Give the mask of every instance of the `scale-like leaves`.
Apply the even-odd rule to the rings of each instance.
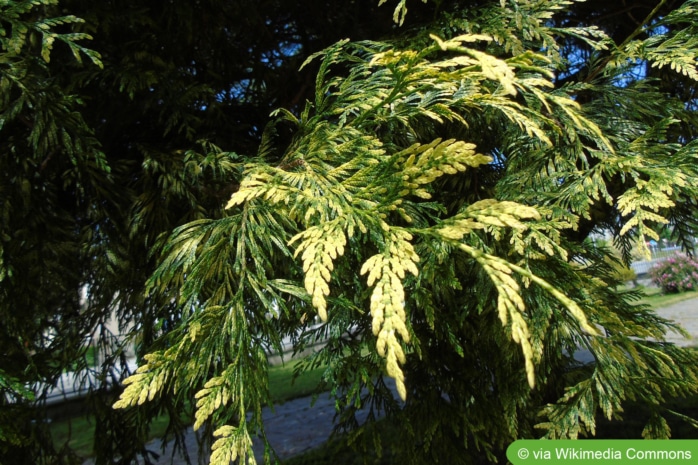
[[[113,408],[124,408],[137,405],[141,405],[147,401],[151,401],[162,391],[169,376],[171,376],[171,366],[168,366],[172,359],[167,353],[151,353],[146,356],[146,364],[140,366],[134,375],[130,376],[124,383],[127,387],[121,395],[119,400],[113,406]]]
[[[397,337],[398,334],[404,342],[409,342],[410,336],[407,324],[407,315],[405,309],[405,295],[402,281],[406,278],[406,271],[417,277],[418,273],[417,264],[419,260],[410,242],[412,237],[409,233],[392,228],[386,235],[382,253],[373,256],[364,262],[360,271],[361,276],[368,273],[367,282],[368,287],[374,286],[370,301],[373,334],[377,337],[376,348],[377,353],[386,359],[386,366],[388,375],[395,379],[399,395],[404,400],[406,396],[406,390],[403,373],[398,364],[405,364],[405,356],[404,351]]]
[[[688,0],[665,17],[650,25],[646,25],[647,30],[655,29],[657,31],[644,40],[637,40],[629,41],[619,51],[615,61],[620,64],[627,60],[647,60],[654,67],[662,68],[667,67],[698,82],[698,40],[696,36],[698,15],[698,3],[694,0]],[[662,32],[669,26],[673,26],[670,32]]]
[[[320,339],[326,344],[307,365],[326,365],[325,379],[346,398],[338,400],[344,424],[352,426],[353,414],[366,400],[410,419],[407,434],[435,440],[461,435],[489,452],[524,434],[540,413],[545,436],[573,438],[595,433],[597,414],[616,420],[626,398],[636,398],[658,406],[666,393],[695,393],[697,376],[686,352],[655,341],[672,325],[629,303],[632,297],[618,290],[602,251],[584,242],[595,228],[610,227],[617,238],[644,237],[687,198],[695,199],[695,146],[671,134],[674,125],[688,125],[665,108],[643,102],[643,89],[623,88],[612,71],[639,57],[691,77],[690,56],[696,46],[681,31],[613,49],[607,36],[596,27],[553,28],[555,14],[574,2],[504,2],[464,14],[436,32],[400,42],[341,41],[310,57],[303,66],[318,60],[315,95],[302,109],[277,111],[263,136],[258,158],[248,161],[227,205],[227,218],[197,221],[176,230],[165,246],[160,264],[149,284],[150,295],[165,294],[184,307],[181,325],[167,341],[175,350],[171,369],[187,372],[171,385],[186,391],[185,377],[196,400],[196,427],[212,424],[218,428],[212,463],[246,458],[251,432],[261,428],[259,410],[264,397],[263,354],[254,351],[267,342],[278,348],[283,332],[301,348]],[[557,72],[568,64],[560,57],[569,40],[606,57],[591,59],[589,75],[576,81]],[[150,398],[162,389],[158,372],[149,369],[134,376],[118,406],[130,406]],[[444,434],[440,422],[427,416],[426,402],[444,403],[451,430]],[[401,410],[383,387],[384,374],[393,379],[405,404]],[[658,416],[646,428],[647,435],[663,435],[667,429]],[[573,359],[580,348],[588,350],[596,364],[587,367]],[[276,148],[277,128],[292,126],[293,136]],[[407,1],[397,3],[396,22],[403,22]],[[309,330],[308,314],[315,311],[321,324]],[[181,181],[167,178],[168,190]]]
[[[226,465],[237,461],[251,465],[256,464],[256,460],[252,448],[252,440],[246,427],[245,422],[239,426],[235,427],[226,425],[219,428],[214,432],[214,436],[218,438],[213,444],[210,465]]]
[[[331,279],[333,267],[333,261],[344,254],[346,239],[342,222],[337,220],[326,223],[322,226],[315,226],[307,229],[292,239],[291,244],[297,239],[304,239],[297,248],[294,257],[302,253],[303,267],[305,274],[305,288],[312,297],[312,302],[322,321],[327,321],[327,306],[326,297],[330,292],[329,283]]]

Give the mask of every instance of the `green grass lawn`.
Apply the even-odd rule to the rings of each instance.
[[[656,309],[663,308],[674,304],[683,301],[695,298],[698,298],[698,291],[685,292],[672,294],[663,294],[661,289],[656,287],[647,287],[643,289],[646,295],[640,302],[648,304]]]
[[[87,416],[79,416],[69,419],[53,422],[50,427],[54,443],[58,447],[62,446],[67,441],[70,448],[81,456],[86,457],[91,455],[94,439],[94,422]]]
[[[297,378],[293,379],[293,373],[297,363],[296,361],[291,361],[284,364],[270,367],[268,377],[271,397],[276,404],[300,397],[311,395],[315,393],[322,378],[324,368],[318,368],[301,373]]]

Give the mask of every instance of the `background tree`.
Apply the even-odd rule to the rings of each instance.
[[[91,405],[98,419],[97,462],[128,461],[145,451],[148,418],[167,410],[177,430],[191,400],[197,425],[217,432],[214,463],[248,453],[250,434],[263,434],[259,408],[267,401],[264,348],[277,346],[284,335],[294,336],[297,349],[321,337],[330,342],[308,365],[327,362],[326,381],[340,399],[342,427],[355,428],[354,409],[367,403],[404,427],[401,453],[414,462],[495,457],[516,437],[571,437],[594,432],[597,414],[617,419],[624,399],[638,399],[657,408],[645,434],[668,435],[661,405],[666,395],[687,395],[696,391],[695,355],[658,341],[671,325],[631,302],[637,294],[617,291],[602,251],[583,241],[596,228],[610,228],[628,257],[633,238],[652,234],[651,225],[667,220],[686,247],[694,230],[695,166],[696,2],[445,2],[319,2],[92,2],[0,2],[2,117],[2,236],[0,262],[3,364],[1,370],[4,410],[2,453],[35,463],[63,460],[48,440],[36,441],[42,429],[24,386],[37,380],[52,384],[63,369],[76,363],[85,370],[84,344],[98,344],[104,360],[93,387],[97,393],[124,376],[125,348],[135,342],[144,367],[131,380],[118,405],[143,404],[137,409],[110,409],[111,397],[95,396]],[[106,322],[113,313],[130,336],[123,341],[108,333]],[[597,363],[582,366],[572,356],[580,347],[591,351]],[[403,403],[387,388],[385,374],[394,380]],[[307,326],[317,313],[325,323],[312,331]],[[310,53],[324,50],[298,70]]]

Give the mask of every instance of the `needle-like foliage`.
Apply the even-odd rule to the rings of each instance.
[[[616,84],[618,57],[633,49],[628,43],[613,52],[602,73],[587,82],[556,86],[556,71],[562,64],[555,40],[579,36],[596,51],[607,50],[610,39],[599,31],[549,28],[545,21],[570,2],[557,2],[541,14],[538,5],[511,3],[530,21],[493,33],[486,27],[444,37],[426,33],[411,42],[338,42],[305,62],[319,61],[315,97],[297,116],[283,109],[274,116],[294,126],[294,136],[278,161],[257,160],[246,164],[239,186],[227,205],[228,218],[186,225],[171,235],[150,287],[152,293],[173,293],[190,311],[166,348],[149,356],[115,406],[127,407],[187,386],[199,386],[195,427],[210,419],[218,427],[211,462],[220,465],[235,457],[252,457],[249,435],[258,428],[264,382],[257,374],[265,365],[255,352],[265,341],[277,345],[281,329],[302,338],[325,339],[328,344],[309,363],[327,362],[326,379],[338,397],[344,426],[351,427],[354,410],[365,405],[384,405],[390,417],[405,425],[402,454],[416,463],[447,456],[452,463],[461,447],[493,458],[514,438],[536,436],[575,438],[595,432],[597,415],[617,419],[627,398],[659,406],[667,396],[689,395],[698,389],[693,353],[660,342],[671,325],[619,293],[599,250],[590,250],[574,236],[600,202],[617,211],[613,229],[618,238],[655,236],[653,228],[681,198],[696,198],[695,143],[667,140],[667,129],[679,120],[620,111],[618,105],[642,105],[640,91]],[[674,69],[690,77],[693,70],[685,59],[664,53],[657,66],[674,59]],[[655,422],[647,434],[669,436],[666,423]],[[398,402],[384,388],[384,374],[396,384]],[[646,46],[658,51],[669,45],[655,36]],[[579,352],[587,352],[595,363],[579,363]],[[316,314],[321,326],[311,330],[306,323]],[[582,92],[594,95],[585,105],[579,101]],[[503,22],[511,12],[506,6],[498,11]],[[495,178],[477,185],[478,173]],[[395,15],[402,21],[404,1]],[[480,145],[491,138],[496,148]],[[679,31],[669,41],[683,41]]]
[[[666,227],[691,254],[695,236],[698,193],[696,118],[698,2],[662,0],[624,8],[607,1],[535,0],[379,0],[286,2],[237,0],[196,2],[47,0],[0,2],[0,306],[3,361],[0,370],[0,459],[22,457],[25,463],[63,463],[80,460],[54,445],[39,414],[49,388],[68,370],[93,393],[88,402],[95,419],[95,463],[148,461],[148,422],[166,412],[178,445],[188,420],[206,441],[204,457],[213,464],[254,463],[253,440],[265,437],[262,408],[269,403],[266,356],[291,344],[296,352],[323,347],[301,362],[301,369],[324,367],[323,384],[336,398],[338,425],[369,458],[389,447],[395,460],[407,463],[470,463],[503,460],[503,450],[517,438],[577,438],[595,435],[600,418],[620,422],[628,400],[645,404],[653,411],[642,436],[670,437],[666,400],[698,392],[697,353],[665,342],[665,333],[679,328],[636,302],[640,292],[621,290],[606,250],[591,242],[592,234],[610,234],[624,261]],[[383,414],[392,438],[370,424]],[[96,347],[97,362],[88,364],[86,346]],[[357,421],[359,409],[369,410],[367,427]],[[264,462],[274,461],[273,450],[265,448]]]

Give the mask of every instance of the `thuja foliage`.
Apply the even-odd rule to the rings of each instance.
[[[50,78],[49,63],[59,47],[75,63],[87,62],[96,67],[101,65],[99,54],[81,45],[90,38],[89,34],[67,30],[82,21],[73,15],[39,16],[36,11],[58,3],[50,0],[0,2],[0,129],[2,144],[0,159],[0,312],[0,344],[3,359],[0,375],[0,462],[9,463],[22,460],[26,449],[38,449],[42,452],[26,455],[37,463],[54,461],[63,455],[54,449],[42,418],[37,418],[31,404],[44,393],[34,384],[39,380],[47,381],[44,388],[55,382],[66,364],[80,356],[80,340],[88,330],[78,328],[67,321],[69,315],[79,313],[79,295],[66,289],[79,289],[81,259],[78,252],[83,231],[66,212],[52,207],[59,191],[51,182],[60,179],[61,184],[74,187],[82,180],[80,200],[109,172],[104,158],[77,108],[80,104],[79,99],[65,91]],[[55,157],[65,157],[68,166],[57,173],[50,162]]]
[[[87,12],[78,1],[36,0],[28,1],[0,1],[0,315],[0,463],[81,463],[67,445],[53,443],[45,401],[51,387],[78,387],[91,394],[86,400],[96,425],[96,462],[128,461],[145,452],[149,420],[168,407],[130,412],[114,412],[111,389],[128,375],[128,352],[147,346],[178,319],[176,308],[143,297],[142,287],[153,268],[146,252],[159,234],[177,225],[222,211],[221,199],[215,202],[218,178],[230,179],[231,156],[204,143],[188,139],[182,113],[191,116],[191,99],[179,92],[178,111],[163,111],[169,118],[158,119],[144,95],[156,94],[152,62],[139,68],[113,50],[127,51],[121,25],[112,37],[109,26],[123,18],[112,11],[117,7],[131,27],[135,19],[133,5],[88,2],[94,7]],[[157,144],[173,125],[173,117],[184,136],[178,140],[170,134],[164,144]],[[90,364],[86,346],[95,346],[99,364]],[[61,384],[63,372],[75,371],[75,378]],[[140,21],[147,21],[148,11],[139,10]],[[173,425],[178,425],[179,411],[172,411]]]
[[[597,416],[620,419],[625,399],[636,399],[657,409],[645,436],[669,437],[661,406],[666,397],[690,395],[698,389],[695,354],[662,342],[664,333],[673,326],[632,301],[638,295],[618,290],[602,251],[579,242],[577,233],[600,203],[617,211],[615,231],[621,248],[633,238],[654,237],[652,225],[665,222],[674,205],[696,196],[696,142],[668,135],[673,125],[682,125],[680,103],[665,95],[652,100],[648,81],[620,83],[637,59],[695,78],[695,46],[688,31],[694,28],[697,3],[689,1],[667,18],[651,18],[639,28],[655,28],[651,39],[617,44],[602,30],[591,27],[551,27],[550,19],[563,13],[570,2],[503,2],[474,11],[455,9],[447,18],[398,41],[341,41],[310,57],[306,63],[319,63],[314,96],[298,114],[282,109],[274,112],[255,160],[247,161],[223,219],[194,221],[175,230],[163,247],[160,265],[149,281],[148,293],[171,296],[186,312],[181,324],[146,359],[114,407],[132,407],[169,393],[191,392],[197,400],[195,429],[207,423],[215,429],[211,464],[251,461],[251,436],[262,431],[261,408],[267,400],[264,346],[278,347],[281,336],[290,335],[299,349],[321,338],[328,345],[306,363],[326,363],[325,381],[337,397],[342,427],[353,429],[357,408],[381,409],[401,426],[400,454],[416,464],[429,460],[468,461],[479,455],[493,460],[517,437],[575,438],[594,434]],[[562,50],[570,37],[588,44],[591,69],[586,79],[559,84],[559,72],[568,64]],[[291,124],[294,136],[279,160],[267,161],[276,127]],[[662,35],[662,26],[677,20],[686,27]],[[583,364],[574,357],[578,351],[588,351],[595,363]],[[385,385],[395,383],[397,399]],[[320,327],[308,326],[317,316]]]
[[[289,337],[298,352],[320,340],[327,344],[303,366],[325,366],[324,384],[337,398],[339,426],[359,450],[381,454],[380,428],[359,428],[355,414],[360,407],[384,415],[397,433],[391,457],[410,463],[495,461],[510,442],[521,437],[574,438],[593,435],[600,416],[620,422],[626,400],[647,404],[653,413],[644,436],[668,437],[666,399],[696,394],[696,354],[663,342],[663,334],[675,327],[634,302],[640,295],[620,289],[606,251],[587,240],[592,231],[608,230],[626,262],[635,243],[645,244],[663,224],[690,253],[696,228],[696,73],[698,2],[662,0],[627,6],[605,1],[378,0],[281,2],[236,0],[191,2],[143,1],[0,1],[0,348],[0,462],[64,463],[80,461],[49,439],[42,407],[47,390],[67,370],[77,370],[79,382],[90,388],[89,407],[95,418],[95,463],[149,460],[148,423],[156,414],[168,413],[174,433],[191,417],[209,444],[211,463],[252,462],[251,439],[265,436],[261,410],[268,401],[266,353]],[[99,366],[88,367],[85,345],[97,346]],[[131,351],[141,366],[134,374],[127,367]]]

